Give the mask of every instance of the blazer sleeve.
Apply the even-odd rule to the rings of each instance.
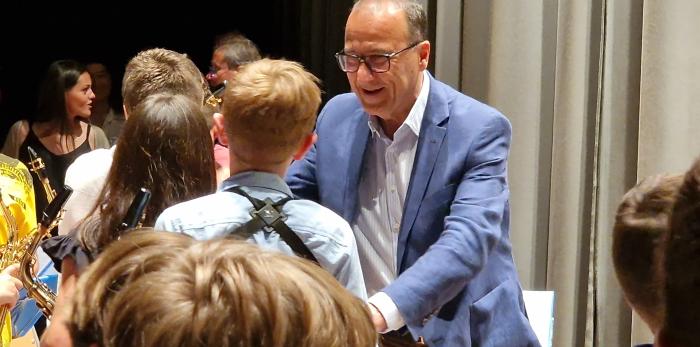
[[[484,124],[467,152],[466,164],[453,199],[450,204],[449,214],[444,218],[443,229],[439,238],[414,264],[407,269],[393,282],[383,290],[396,304],[407,324],[419,324],[433,312],[452,299],[473,279],[482,271],[492,251],[507,231],[503,229],[502,223],[507,206],[509,193],[506,180],[507,170],[507,159],[510,143],[510,125],[503,115],[499,114]]]

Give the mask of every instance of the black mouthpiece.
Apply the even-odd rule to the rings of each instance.
[[[57,194],[57,195],[45,209],[42,216],[41,221],[42,226],[48,228],[51,224],[53,220],[57,217],[63,207],[63,206],[72,193],[73,189],[66,185],[61,192]]]

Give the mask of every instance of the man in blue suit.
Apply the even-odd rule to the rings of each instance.
[[[539,346],[527,318],[509,241],[509,192],[506,180],[507,157],[510,143],[510,125],[506,118],[496,110],[464,95],[436,80],[427,72],[430,44],[426,39],[426,17],[423,8],[413,0],[361,0],[354,5],[346,24],[344,49],[336,55],[340,68],[346,72],[353,92],[338,96],[329,101],[317,120],[318,141],[304,159],[293,164],[287,176],[290,188],[301,197],[317,201],[341,215],[352,225],[357,241],[373,319],[385,345],[411,345],[421,341],[430,346]]]

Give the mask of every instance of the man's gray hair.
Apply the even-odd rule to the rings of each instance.
[[[228,33],[218,38],[215,45],[215,50],[221,51],[224,57],[224,60],[228,66],[229,69],[234,69],[241,65],[262,59],[257,47],[253,42],[241,34],[237,33]]]

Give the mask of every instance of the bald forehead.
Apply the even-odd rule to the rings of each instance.
[[[353,11],[358,10],[364,9],[378,12],[383,11],[387,13],[394,13],[402,11],[401,7],[398,1],[394,0],[362,0],[356,2],[353,6]]]
[[[381,30],[382,27],[392,32],[397,32],[402,36],[400,39],[408,38],[409,34],[407,19],[405,11],[400,7],[396,1],[382,0],[365,0],[358,2],[354,5],[347,22],[346,29],[346,39],[351,36],[353,31],[358,30],[363,31],[370,28],[376,28],[385,35],[389,33],[385,30]]]

